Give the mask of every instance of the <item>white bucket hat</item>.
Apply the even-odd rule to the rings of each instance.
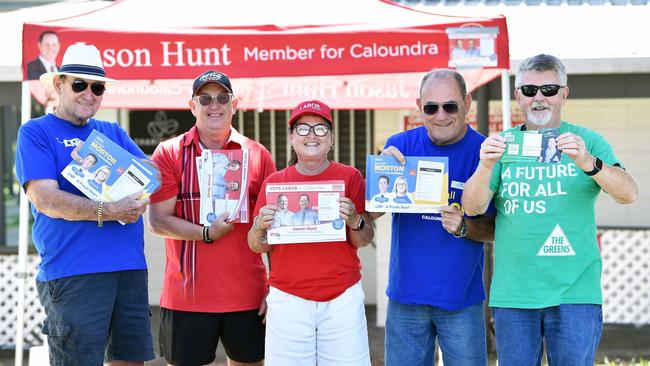
[[[51,84],[53,77],[61,75],[68,75],[83,79],[110,82],[117,82],[117,80],[111,79],[106,77],[101,57],[99,51],[95,46],[78,43],[70,46],[66,49],[61,65],[58,71],[45,73],[40,76],[41,83]]]

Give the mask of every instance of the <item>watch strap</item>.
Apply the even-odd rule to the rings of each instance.
[[[364,218],[360,216],[359,222],[358,223],[356,227],[357,228],[351,228],[352,231],[360,231],[364,228],[365,224]]]
[[[600,158],[596,157],[595,156],[593,163],[593,169],[590,171],[585,171],[585,174],[589,176],[592,176],[596,174],[602,170],[603,164],[602,160]]]

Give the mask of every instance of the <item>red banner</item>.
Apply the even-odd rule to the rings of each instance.
[[[208,69],[214,69],[225,73],[232,77],[257,77],[343,75],[418,72],[427,71],[435,67],[446,67],[455,66],[457,61],[451,61],[448,29],[463,29],[462,24],[434,25],[427,27],[332,33],[310,33],[216,34],[186,34],[136,33],[68,28],[55,26],[25,24],[23,39],[23,45],[36,45],[42,31],[52,30],[58,33],[62,50],[77,42],[91,43],[98,47],[102,55],[107,76],[121,80],[146,79],[190,79]],[[496,68],[508,68],[507,34],[505,30],[505,20],[482,23],[483,29],[491,29],[497,38],[488,40],[494,43],[490,56],[483,58],[490,63],[473,66]],[[35,59],[38,55],[37,47],[25,47],[23,51],[24,69],[27,61]],[[56,60],[60,65],[63,51]]]

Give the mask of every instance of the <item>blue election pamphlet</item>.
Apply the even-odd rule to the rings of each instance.
[[[98,201],[114,202],[132,194],[142,191],[140,198],[148,197],[159,187],[160,183],[156,170],[115,143],[97,130],[93,130],[76,156],[73,152],[73,159],[61,174],[90,199]]]
[[[448,181],[448,157],[421,157],[411,156],[405,157],[406,164],[402,165],[392,156],[376,156],[368,155],[366,163],[366,210],[370,212],[434,213],[439,212],[439,207],[448,205],[449,196]]]

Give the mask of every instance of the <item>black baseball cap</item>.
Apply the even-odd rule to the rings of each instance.
[[[228,77],[225,74],[211,70],[208,70],[200,75],[194,80],[192,97],[194,97],[196,93],[200,88],[206,84],[211,83],[216,83],[224,87],[228,92],[233,93],[230,81]]]

